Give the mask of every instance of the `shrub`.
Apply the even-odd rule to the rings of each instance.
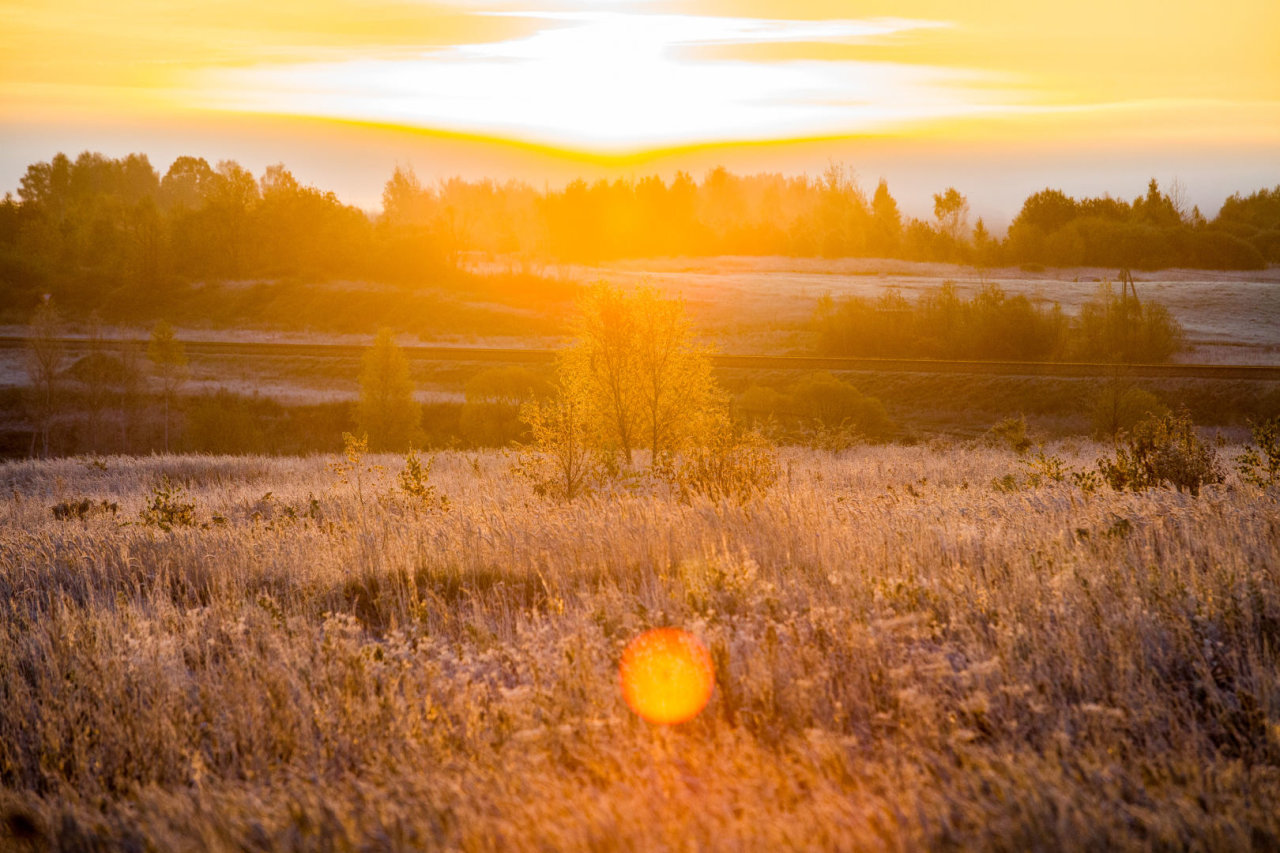
[[[686,501],[695,494],[717,500],[726,498],[743,503],[763,493],[776,482],[780,471],[775,448],[758,431],[743,431],[734,427],[727,417],[721,416],[705,429],[706,441],[686,450],[666,476]]]
[[[1025,452],[1032,446],[1032,442],[1028,435],[1027,423],[1024,414],[1015,418],[1011,417],[1003,420],[992,426],[985,436],[985,441],[989,446],[1007,447],[1020,454]]]
[[[473,445],[500,447],[528,439],[528,432],[519,415],[520,406],[529,401],[549,396],[551,390],[550,383],[542,376],[524,367],[512,366],[486,369],[467,382],[465,390],[466,400],[459,415],[459,430],[464,438]]]
[[[1039,449],[1035,456],[1024,460],[1023,464],[1027,471],[1027,481],[1030,486],[1037,487],[1046,482],[1060,483],[1066,480],[1067,476],[1071,473],[1070,469],[1060,457],[1046,454],[1043,449]]]
[[[851,429],[869,438],[876,439],[885,437],[892,427],[881,400],[863,395],[852,385],[837,378],[829,372],[818,372],[802,378],[791,388],[790,407],[795,414],[811,424],[816,423],[826,428],[840,428]]]
[[[1222,482],[1223,475],[1216,451],[1198,438],[1188,412],[1183,410],[1177,414],[1152,415],[1137,424],[1122,442],[1113,459],[1100,458],[1098,465],[1101,475],[1113,489],[1138,491],[1163,485],[1169,485],[1197,496],[1202,485]]]
[[[1237,460],[1237,464],[1241,479],[1265,489],[1280,482],[1280,417],[1275,417],[1253,426],[1252,431],[1253,446],[1247,447]]]
[[[529,426],[532,437],[532,444],[522,448],[514,471],[531,482],[537,495],[570,500],[590,490],[602,475],[599,457],[590,442],[590,425],[587,419],[587,402],[583,394],[572,386],[564,386],[553,400],[527,402],[521,408],[521,419]]]
[[[195,526],[195,503],[187,500],[186,491],[180,486],[173,484],[166,474],[153,489],[144,507],[140,512],[140,517],[144,526],[155,526],[167,532],[176,526]]]
[[[1116,384],[1108,384],[1099,391],[1091,408],[1092,431],[1095,438],[1114,441],[1121,433],[1131,431],[1135,425],[1148,416],[1168,414],[1168,410],[1153,393],[1133,386],[1123,387]]]
[[[95,501],[88,498],[83,498],[79,500],[63,501],[51,507],[51,513],[56,520],[82,520],[97,515],[116,515],[119,506],[114,502],[109,502],[105,500]]]
[[[366,474],[374,475],[382,470],[380,466],[366,464],[364,458],[370,449],[367,435],[363,434],[358,436],[344,431],[343,435],[344,447],[342,457],[328,464],[327,468],[335,474],[339,483],[353,487],[362,512],[365,505],[364,480]]]
[[[1164,362],[1183,348],[1184,330],[1164,305],[1150,300],[1142,301],[1128,294],[1124,286],[1117,292],[1109,282],[1102,282],[1094,297],[1083,305],[1075,324],[1071,350],[1074,358],[1086,361],[1111,363]]]
[[[439,494],[435,486],[428,482],[431,467],[435,459],[429,458],[423,463],[416,450],[410,449],[405,457],[405,468],[398,474],[398,485],[402,494],[407,497],[415,508],[432,509],[445,509],[449,502],[447,497]]]
[[[262,453],[268,448],[267,432],[257,416],[259,412],[277,414],[280,406],[269,400],[252,400],[221,390],[213,395],[197,398],[188,404],[183,443],[188,449],[199,452],[221,454]]]

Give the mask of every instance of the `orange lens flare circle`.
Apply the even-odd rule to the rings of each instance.
[[[705,646],[693,634],[678,628],[661,628],[648,631],[632,640],[623,652],[620,664],[620,681],[624,699],[634,712],[649,722],[668,725],[684,722],[697,716],[708,703],[714,688],[714,669],[711,657]]]

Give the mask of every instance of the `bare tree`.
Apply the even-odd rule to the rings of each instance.
[[[38,436],[42,457],[49,456],[49,437],[51,423],[56,412],[60,373],[65,360],[65,350],[61,340],[63,330],[60,314],[47,294],[28,324],[26,348],[28,375],[32,390],[32,411],[37,426],[33,433],[31,454],[34,455]]]

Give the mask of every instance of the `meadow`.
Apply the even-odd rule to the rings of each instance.
[[[1012,450],[936,439],[931,445],[781,450],[779,482],[745,503],[682,497],[640,478],[567,503],[538,498],[501,451],[434,455],[429,501],[399,488],[400,457],[377,455],[338,472],[338,457],[113,457],[4,462],[0,471],[0,842],[17,849],[566,849],[1276,849],[1280,827],[1280,495],[1228,476],[1200,492],[1090,490],[1045,478]],[[711,649],[718,684],[705,712],[677,728],[652,727],[620,700],[616,667],[623,646],[646,627],[687,627]],[[1074,441],[1047,448],[1072,465],[1089,466],[1107,448]]]

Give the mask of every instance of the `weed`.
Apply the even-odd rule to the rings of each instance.
[[[196,525],[195,516],[196,503],[188,500],[186,492],[181,486],[174,484],[166,474],[153,488],[144,507],[139,513],[143,526],[154,526],[169,532],[175,527],[190,527]]]
[[[79,500],[63,501],[51,507],[51,513],[56,520],[83,520],[96,515],[107,515],[116,516],[118,509],[117,503],[104,500],[95,501],[88,498],[83,498]]]
[[[405,468],[398,474],[398,484],[400,491],[415,508],[431,510],[446,509],[449,503],[448,497],[440,494],[434,485],[428,482],[434,458],[429,458],[424,462],[412,447],[405,456]]]

